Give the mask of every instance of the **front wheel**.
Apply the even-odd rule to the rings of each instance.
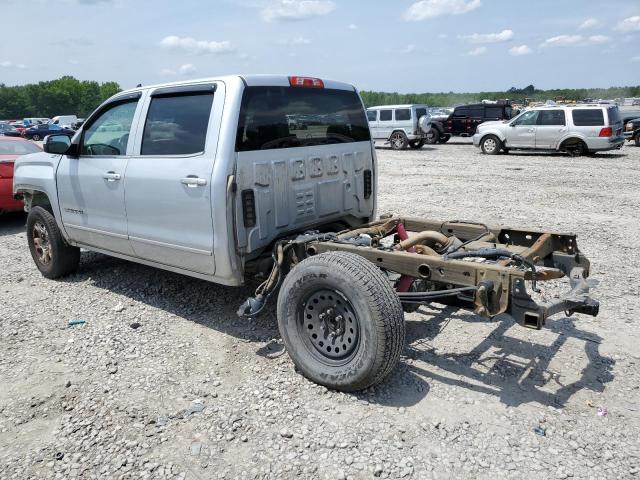
[[[489,135],[482,139],[481,145],[481,149],[484,154],[491,155],[495,155],[499,153],[502,146],[500,141],[495,135]]]
[[[440,138],[440,136],[439,131],[435,128],[431,127],[427,132],[425,137],[426,139],[426,143],[432,145],[438,142]]]
[[[405,133],[401,131],[393,132],[389,139],[390,141],[391,148],[395,150],[402,150],[407,148],[409,142],[407,137]]]
[[[443,144],[447,142],[451,139],[451,135],[443,135],[438,139],[439,143]]]
[[[31,209],[27,218],[27,237],[31,255],[37,267],[44,277],[54,279],[70,274],[77,269],[80,258],[80,249],[69,245],[64,239],[56,223],[54,216],[47,209],[37,206]]]
[[[424,140],[420,139],[422,140],[416,140],[409,143],[409,146],[413,149],[421,149],[424,145]]]
[[[34,141],[38,141],[40,140],[40,136],[38,134],[34,134],[32,137],[33,142]]]
[[[405,343],[405,327],[402,306],[398,297],[387,277],[373,264],[359,255],[343,252],[329,252],[307,258],[294,267],[285,279],[279,294],[277,310],[279,330],[288,353],[299,371],[313,382],[341,391],[357,391],[379,383],[387,376],[397,363]]]

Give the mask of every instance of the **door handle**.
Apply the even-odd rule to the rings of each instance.
[[[191,188],[199,186],[203,186],[207,185],[207,180],[203,178],[200,178],[194,175],[190,175],[181,179],[181,183]]]
[[[116,181],[121,179],[121,175],[118,173],[111,171],[107,171],[103,176],[103,178],[110,182]]]

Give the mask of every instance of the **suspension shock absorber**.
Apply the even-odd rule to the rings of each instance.
[[[402,275],[398,283],[397,290],[399,292],[407,292],[410,288],[415,278],[411,276],[407,275]],[[396,227],[396,231],[401,241],[407,240],[409,238],[406,230],[403,223],[398,223]],[[407,251],[415,254],[415,247],[410,247]]]

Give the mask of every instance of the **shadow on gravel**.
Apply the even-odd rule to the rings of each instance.
[[[236,314],[238,308],[253,292],[256,287],[228,287],[179,274],[92,252],[82,252],[80,268],[77,273],[60,280],[64,282],[89,282],[94,286],[162,310],[191,321],[235,337],[245,342],[267,342],[278,336],[277,327],[271,303],[267,308],[268,312],[255,320],[240,319]],[[148,312],[139,322],[146,323],[152,328],[153,314]]]
[[[512,328],[522,329],[509,317],[500,317],[495,329],[470,351],[462,353],[438,353],[429,343],[446,325],[451,318],[456,318],[456,308],[446,306],[428,321],[407,321],[408,345],[406,355],[410,358],[430,364],[453,375],[440,374],[435,368],[431,370],[412,365],[408,366],[410,372],[422,378],[496,396],[507,406],[517,406],[534,401],[544,406],[563,407],[575,392],[586,389],[602,393],[606,383],[613,381],[612,369],[615,361],[600,354],[599,347],[602,339],[597,335],[578,329],[574,321],[569,318],[548,321],[546,328],[556,335],[552,344],[542,344],[509,336],[508,331]],[[564,354],[564,358],[570,358],[573,363],[564,364],[565,368],[559,373],[550,366],[554,358],[566,343],[584,346],[584,357]],[[486,319],[473,315],[460,315],[460,320],[485,323]],[[567,372],[580,378],[574,381],[568,381],[563,377]],[[580,362],[586,360],[586,366],[581,366]]]
[[[26,221],[26,213],[22,212],[10,212],[12,213],[0,214],[0,236],[11,235],[25,231]]]

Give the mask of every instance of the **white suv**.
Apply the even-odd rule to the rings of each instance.
[[[480,124],[473,138],[474,146],[480,147],[485,154],[498,154],[501,150],[507,153],[512,149],[557,151],[563,151],[575,156],[596,152],[622,148],[624,142],[622,122],[617,105],[578,104],[570,106],[553,105],[533,108],[508,121],[487,122]]]

